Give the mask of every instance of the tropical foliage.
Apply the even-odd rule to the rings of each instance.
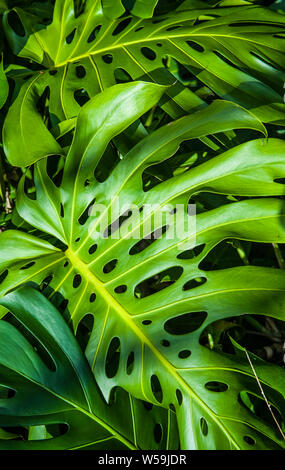
[[[285,449],[284,320],[285,300],[283,246],[285,242],[284,207],[284,53],[285,15],[274,2],[269,6],[243,1],[208,1],[48,0],[40,2],[1,2],[3,56],[0,67],[0,97],[2,137],[0,268],[0,449]],[[188,209],[196,207],[195,226],[181,237],[181,221],[192,220]]]

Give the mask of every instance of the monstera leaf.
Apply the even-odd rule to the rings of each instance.
[[[235,129],[250,129],[264,133],[264,127],[254,115],[232,103],[217,100],[207,108],[162,127],[135,145],[124,158],[110,156],[110,142],[159,100],[165,89],[155,84],[135,82],[113,87],[92,99],[79,114],[75,135],[61,172],[52,163],[59,162],[62,169],[62,160],[42,159],[33,166],[34,192],[29,179],[24,177],[19,187],[17,205],[20,216],[44,235],[39,237],[20,231],[10,230],[0,235],[1,296],[25,283],[37,284],[77,331],[89,315],[95,318],[85,353],[104,397],[108,401],[114,387],[121,387],[135,397],[176,411],[182,448],[198,449],[283,448],[284,442],[272,423],[252,413],[241,398],[246,394],[262,401],[257,382],[243,350],[233,355],[211,351],[199,342],[203,328],[220,319],[245,314],[266,314],[284,320],[284,274],[281,270],[254,266],[234,266],[227,269],[213,270],[203,268],[203,261],[222,240],[234,238],[265,243],[285,241],[283,200],[272,197],[284,194],[284,142],[278,139],[256,139],[227,150],[211,159],[158,184],[148,178],[149,168],[171,160],[183,142]],[[283,371],[276,366],[267,367],[259,358],[251,357],[269,402],[284,416],[284,388]],[[209,193],[243,197],[235,203],[226,198],[224,205],[198,214],[194,224],[194,217],[188,214],[188,202],[196,193]],[[185,220],[193,222],[189,229],[178,233]],[[163,208],[162,218],[156,217]]]
[[[57,0],[54,7],[53,22],[47,25],[34,23],[26,12],[18,8],[5,13],[3,23],[7,38],[18,55],[42,66],[41,70],[22,70],[27,79],[8,115],[5,127],[14,127],[15,121],[20,130],[30,125],[28,135],[33,134],[34,125],[33,112],[40,97],[45,96],[48,103],[51,127],[76,117],[82,104],[99,92],[119,82],[143,79],[170,86],[161,105],[170,116],[176,118],[207,105],[199,89],[206,91],[206,97],[214,94],[237,103],[252,111],[264,122],[284,124],[284,111],[283,94],[284,72],[281,67],[284,53],[284,16],[258,6],[247,5],[209,8],[204,2],[185,1],[172,13],[145,19],[138,16],[151,16],[156,1],[140,2],[103,1],[88,0],[80,3],[81,8],[75,8],[73,0]],[[186,87],[177,74],[177,67],[187,71],[186,83],[196,78],[194,88]],[[119,17],[128,3],[134,16]],[[18,17],[18,28],[13,27],[10,15]],[[54,144],[49,146],[50,153],[59,153]],[[10,77],[18,78],[19,72],[18,67],[14,74],[9,70]],[[18,166],[28,165],[25,161],[11,161]],[[40,128],[40,116],[36,122]]]
[[[29,287],[25,287],[8,295],[0,301],[9,310],[17,321],[16,325],[5,321],[0,321],[0,375],[1,379],[0,395],[1,399],[0,426],[7,428],[0,433],[0,449],[14,449],[18,450],[29,449],[126,449],[149,448],[154,444],[158,448],[177,448],[174,413],[170,413],[168,422],[167,414],[160,408],[155,407],[146,414],[143,404],[122,391],[117,390],[112,405],[107,405],[99,391],[89,366],[78,345],[74,336],[60,314],[42,294]],[[13,434],[6,431],[20,426],[31,428],[29,441],[12,440]],[[160,432],[161,441],[152,439],[151,430],[155,430],[157,425]],[[143,414],[144,426],[140,426]],[[167,439],[167,428],[169,435]]]
[[[0,67],[0,109],[2,108],[6,101],[8,96],[9,90],[8,80],[7,80],[3,67],[3,62],[1,58]]]

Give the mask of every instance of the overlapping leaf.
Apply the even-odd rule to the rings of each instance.
[[[10,294],[1,300],[1,304],[11,311],[18,322],[17,326],[4,321],[0,321],[0,373],[1,381],[0,394],[1,400],[0,423],[6,430],[1,429],[0,438],[0,449],[30,450],[71,449],[104,450],[148,448],[177,448],[174,413],[166,414],[155,409],[146,413],[143,404],[117,389],[113,405],[107,405],[99,391],[91,371],[72,333],[61,316],[52,305],[43,295],[33,289],[26,287]],[[11,428],[19,430],[19,426],[31,428],[28,441],[14,440],[15,434],[6,432]],[[160,439],[155,440],[152,436],[157,425],[160,431]],[[143,416],[145,425],[137,434],[137,427]]]
[[[232,103],[217,101],[207,108],[163,127],[141,141],[121,160],[109,167],[108,143],[157,102],[165,89],[157,85],[144,83],[132,83],[113,87],[99,95],[83,108],[79,116],[74,140],[67,156],[61,181],[53,181],[45,159],[37,163],[34,169],[35,199],[26,195],[24,178],[19,188],[18,209],[21,216],[34,227],[55,237],[53,244],[22,232],[8,231],[1,235],[1,295],[28,281],[39,285],[64,315],[72,321],[76,330],[88,313],[94,316],[94,325],[86,351],[87,357],[106,400],[114,387],[120,386],[136,397],[177,411],[182,448],[272,448],[281,448],[285,445],[273,424],[250,413],[241,400],[242,391],[260,397],[260,391],[244,354],[226,355],[213,352],[201,345],[199,339],[204,327],[219,319],[244,314],[264,314],[283,319],[284,303],[284,274],[279,270],[252,266],[234,267],[224,270],[205,270],[200,266],[207,254],[222,240],[235,238],[266,243],[285,241],[283,200],[263,197],[284,195],[284,186],[280,182],[284,175],[284,142],[277,139],[257,139],[235,147],[190,170],[149,188],[144,176],[147,168],[173,156],[182,142],[235,129],[252,129],[265,133],[264,127],[252,114]],[[195,232],[183,240],[175,233],[169,239],[166,233],[177,225],[176,213],[168,214],[167,222],[153,218],[160,206],[183,204],[186,216],[188,199],[200,192],[244,196],[245,200],[231,203],[197,215]],[[253,358],[256,369],[270,401],[284,417],[284,381],[280,369]],[[159,239],[148,238],[152,243],[129,237],[151,219],[150,232],[160,231],[165,234]],[[118,229],[118,218],[127,214],[125,235],[115,238],[111,236]],[[89,210],[95,202],[106,207],[99,215]],[[121,211],[116,216],[113,211],[118,197]],[[139,215],[134,213],[135,206],[140,208]]]
[[[26,77],[30,77],[13,105],[6,122],[7,132],[15,126],[18,132],[32,120],[30,113],[31,100],[35,103],[45,91],[49,97],[48,101],[51,125],[76,117],[82,104],[102,90],[118,82],[142,79],[171,85],[161,105],[167,113],[176,118],[206,105],[203,96],[216,95],[235,102],[253,111],[263,122],[284,123],[284,104],[282,99],[284,78],[284,16],[258,6],[250,5],[208,8],[201,2],[184,2],[177,10],[163,16],[143,19],[137,16],[142,2],[135,2],[132,16],[113,19],[105,14],[111,4],[114,18],[123,12],[122,2],[104,2],[105,11],[100,1],[87,0],[76,15],[73,0],[56,0],[52,24],[36,26],[26,13],[16,8],[4,15],[4,26],[7,37],[18,55],[42,65],[42,71],[26,70]],[[197,77],[195,88],[187,87],[181,81],[173,82],[182,75],[175,73],[175,64],[187,72],[186,84]],[[18,15],[22,30],[21,34],[9,25],[10,14]],[[148,17],[156,2],[150,1],[147,5],[143,2],[143,11]],[[8,139],[5,145],[8,159],[11,153]],[[16,162],[12,154],[11,159],[12,164],[21,164]]]

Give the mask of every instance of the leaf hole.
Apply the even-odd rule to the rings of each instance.
[[[117,286],[114,290],[115,293],[120,294],[125,293],[127,290],[127,286],[125,285],[119,285],[121,286]]]
[[[93,303],[96,299],[96,294],[95,293],[91,293],[89,300],[90,303]]]
[[[147,58],[147,59],[152,61],[156,59],[156,54],[153,50],[149,48],[144,46],[144,47],[141,48],[141,51],[144,57]]]
[[[176,390],[176,396],[179,406],[181,406],[183,401],[183,396],[181,390],[177,389]]]
[[[192,249],[181,252],[177,257],[177,259],[193,259],[200,255],[203,251],[205,247],[205,244],[202,244]]]
[[[76,337],[82,351],[84,352],[88,344],[94,325],[94,317],[93,315],[89,313],[82,318],[78,325],[76,329]]]
[[[207,436],[208,434],[208,425],[206,419],[202,417],[200,420],[200,425],[201,431],[204,436]]]
[[[116,68],[114,72],[114,77],[117,84],[123,83],[127,83],[132,81],[132,77],[131,76],[127,71],[122,68]]]
[[[0,284],[2,284],[6,278],[8,274],[8,270],[6,269],[0,276]]]
[[[113,62],[113,56],[110,54],[106,54],[102,56],[102,60],[105,62],[103,63],[110,64]]]
[[[127,375],[131,375],[132,371],[133,373],[134,365],[134,353],[132,350],[131,352],[128,356],[126,368],[126,371]]]
[[[79,104],[80,107],[84,106],[90,99],[90,97],[87,91],[83,88],[79,89],[74,92],[74,97],[75,101]]]
[[[82,279],[80,274],[76,274],[73,279],[73,288],[78,288],[80,286]]]
[[[169,347],[170,346],[170,342],[168,340],[164,339],[163,338],[160,342],[161,345],[165,347]]]
[[[204,52],[205,49],[199,44],[196,42],[190,40],[185,42],[193,49],[198,52]]]
[[[30,268],[35,265],[35,262],[33,261],[31,262],[30,262],[20,268],[20,270],[26,270]]]
[[[153,408],[153,404],[145,401],[143,401],[143,405],[144,407],[147,411],[151,411]]]
[[[246,436],[243,437],[244,440],[247,444],[251,446],[255,445],[256,442],[255,441],[252,437],[246,435]]]
[[[76,76],[80,79],[84,78],[86,75],[86,71],[84,67],[80,65],[78,66],[76,66]]]
[[[44,279],[41,284],[40,286],[40,290],[43,291],[48,287],[51,282],[53,278],[53,275],[50,275],[45,278]]]
[[[216,381],[210,381],[205,384],[205,388],[210,391],[215,392],[224,392],[228,390],[228,385],[224,383]]]
[[[93,206],[95,202],[95,197],[89,204],[82,214],[80,216],[78,219],[79,224],[84,226],[88,219],[91,214]]]
[[[67,44],[71,44],[74,38],[76,32],[76,28],[74,28],[72,32],[69,34],[68,35],[66,38],[66,42]]]
[[[21,37],[25,37],[25,29],[21,20],[18,14],[15,10],[10,10],[8,13],[8,23],[11,28],[16,34],[17,35]]]
[[[191,333],[199,329],[204,322],[207,316],[207,312],[191,312],[174,317],[166,321],[164,325],[164,329],[170,334],[175,335],[182,335],[186,334]]]
[[[97,249],[98,245],[97,244],[93,244],[89,249],[88,251],[90,255],[95,253]]]
[[[181,359],[185,359],[189,357],[190,357],[191,353],[191,351],[189,350],[183,350],[179,352],[178,357]]]
[[[175,25],[171,26],[167,28],[166,27],[166,31],[173,31],[182,27],[182,25]]]
[[[208,280],[204,277],[197,277],[199,278],[195,278],[189,281],[184,284],[183,289],[185,291],[190,290],[194,288],[198,287],[204,284]]]
[[[152,392],[156,400],[160,403],[162,403],[163,399],[163,394],[160,382],[157,376],[156,375],[152,375],[151,378],[150,383],[151,381],[151,386]]]
[[[153,323],[152,322],[151,320],[143,320],[142,323],[143,325],[147,326]]]
[[[87,40],[87,43],[91,43],[92,42],[97,38],[100,31],[102,27],[102,25],[97,25],[93,30],[89,36]]]
[[[119,368],[120,358],[120,339],[117,337],[113,337],[109,345],[106,357],[105,368],[105,372],[107,377],[109,378],[113,378],[117,373]]]
[[[105,264],[104,268],[103,266],[103,271],[105,274],[109,273],[113,271],[117,265],[118,261],[118,259],[114,259]]]
[[[183,272],[183,268],[179,266],[175,266],[154,275],[138,284],[135,288],[134,294],[136,298],[143,298],[153,294],[166,288],[173,284],[179,279]]]
[[[129,251],[129,255],[133,255],[137,254],[141,252],[151,245],[158,239],[162,238],[162,236],[166,233],[169,228],[169,225],[166,225],[162,227],[158,229],[157,229],[139,241],[134,245],[133,245]]]
[[[129,17],[121,21],[120,22],[116,27],[112,33],[112,36],[115,36],[119,34],[125,30],[128,27],[132,20],[133,19]]]
[[[274,182],[278,183],[279,184],[285,184],[285,178],[277,178],[273,180],[275,181]]]

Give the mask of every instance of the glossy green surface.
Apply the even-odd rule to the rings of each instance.
[[[49,242],[23,232],[11,230],[0,235],[1,296],[26,282],[40,285],[44,292],[76,329],[87,314],[94,315],[94,325],[86,351],[87,358],[102,393],[107,401],[114,387],[122,387],[134,397],[176,410],[182,449],[243,449],[284,448],[284,442],[273,424],[258,417],[241,403],[240,395],[243,391],[260,396],[258,386],[243,350],[237,355],[214,352],[201,345],[199,339],[204,328],[216,320],[245,314],[264,314],[284,320],[284,275],[280,269],[245,266],[210,271],[201,269],[200,263],[220,241],[233,238],[264,243],[285,243],[284,205],[282,200],[272,197],[284,195],[284,186],[273,180],[285,177],[284,163],[284,140],[264,138],[265,128],[255,116],[236,104],[217,100],[206,109],[182,118],[159,129],[139,142],[113,169],[108,167],[106,150],[108,143],[162,98],[165,88],[151,83],[135,82],[110,88],[90,101],[79,114],[75,136],[65,161],[62,182],[56,187],[46,170],[47,160],[40,160],[34,167],[35,200],[25,193],[24,177],[18,188],[17,209],[22,218],[32,226],[54,237]],[[137,241],[125,236],[115,239],[110,237],[98,238],[98,228],[103,218],[85,210],[95,201],[106,206],[106,214],[110,214],[116,198],[130,207],[134,204],[144,208],[148,204],[187,204],[191,196],[204,192],[248,197],[199,214],[196,219],[196,235],[186,240],[164,236],[134,255],[132,250]],[[249,129],[260,132],[260,138],[238,145],[203,163],[147,190],[143,186],[142,175],[147,168],[172,156],[182,142],[235,129]],[[284,415],[284,370],[252,356],[256,370],[271,403]],[[163,290],[147,296],[137,294],[139,284],[155,275],[159,277]],[[110,371],[108,364],[108,354],[114,337],[117,344],[116,368]],[[180,329],[180,315],[190,314],[189,332]],[[133,228],[149,219],[153,213],[143,209]],[[173,269],[172,283],[163,284],[163,272],[169,268]],[[103,183],[94,177],[98,164],[105,175]],[[203,249],[186,256],[185,251],[203,245]],[[212,391],[210,384],[218,382],[223,391]],[[115,268],[108,272],[105,267],[115,260]],[[65,244],[63,250],[55,247],[59,242]],[[107,229],[113,218],[100,228]],[[152,226],[152,230],[162,228],[159,224]],[[118,293],[118,286],[124,286],[123,292]],[[194,284],[202,277],[204,284]],[[176,222],[169,220],[169,228]],[[127,222],[128,227],[132,220],[132,215]]]

